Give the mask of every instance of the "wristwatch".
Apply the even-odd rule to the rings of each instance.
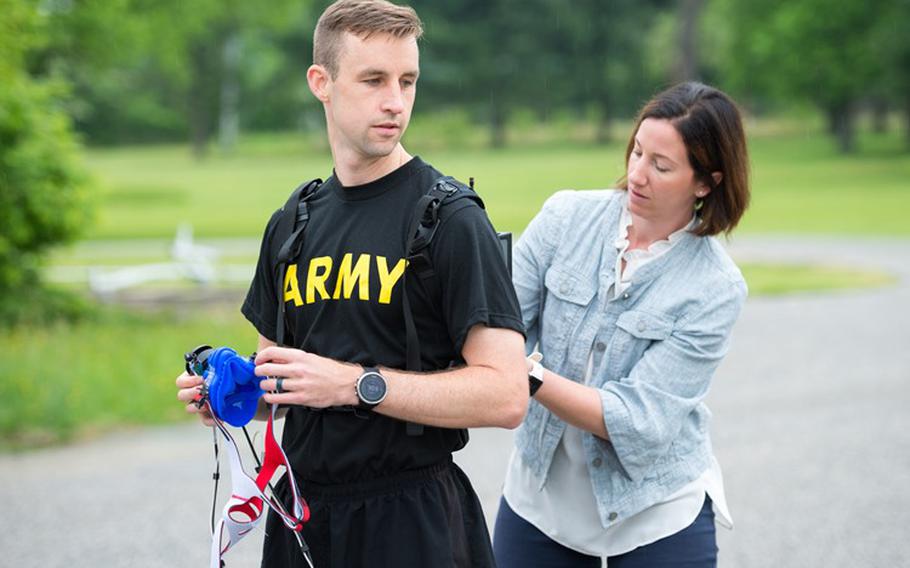
[[[542,359],[542,354],[536,351],[528,356],[528,360],[532,362],[532,368],[530,369],[528,378],[529,382],[529,388],[530,396],[533,397],[543,383],[543,379],[544,369],[540,362]]]
[[[363,372],[356,381],[355,386],[356,393],[360,402],[358,408],[370,410],[379,404],[385,399],[388,389],[386,380],[377,367],[363,367]]]

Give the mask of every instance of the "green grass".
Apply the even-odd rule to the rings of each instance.
[[[298,182],[331,173],[331,160],[327,150],[311,137],[286,134],[249,136],[232,156],[215,152],[203,162],[195,161],[184,145],[89,150],[88,163],[101,189],[99,219],[88,238],[172,237],[179,223],[192,223],[196,236],[259,236],[270,213],[280,206]],[[862,134],[859,154],[848,156],[838,154],[831,139],[819,132],[790,129],[765,129],[758,126],[750,137],[753,179],[753,200],[739,230],[750,233],[811,233],[893,235],[910,235],[906,214],[910,211],[910,155],[899,132],[886,135]],[[447,173],[465,180],[473,176],[495,224],[503,230],[520,231],[552,192],[565,188],[589,189],[612,186],[623,171],[623,134],[617,133],[615,142],[602,147],[581,141],[578,135],[560,143],[529,128],[516,134],[517,144],[500,150],[484,149],[475,135],[466,145],[443,147],[427,134],[428,127],[417,125],[414,144],[406,138],[407,147]]]
[[[187,415],[176,398],[175,378],[182,370],[182,354],[199,344],[230,345],[242,352],[255,350],[256,332],[233,307],[194,312],[186,317],[177,313],[135,314],[106,310],[97,318],[75,324],[62,324],[51,327],[22,327],[11,330],[0,330],[0,342],[5,356],[0,359],[0,447],[27,447],[63,441],[121,425],[171,422]]]
[[[895,283],[895,277],[883,272],[866,270],[862,271],[832,266],[743,263],[740,267],[748,285],[750,296],[778,295],[801,292],[835,291],[839,290],[885,286]]]

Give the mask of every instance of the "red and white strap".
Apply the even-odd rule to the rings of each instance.
[[[222,517],[217,524],[214,531],[211,550],[211,568],[220,568],[222,556],[233,546],[257,526],[263,516],[264,504],[269,506],[279,515],[286,526],[293,531],[301,531],[303,523],[309,520],[310,513],[308,505],[301,496],[291,471],[288,458],[275,438],[273,426],[276,409],[273,405],[267,424],[263,465],[255,480],[247,474],[243,467],[238,446],[224,423],[215,417],[215,426],[225,440],[231,473],[232,495],[223,508]],[[293,514],[289,514],[275,496],[265,495],[265,490],[278,468],[284,466],[293,498]]]

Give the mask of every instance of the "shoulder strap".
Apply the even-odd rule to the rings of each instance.
[[[429,246],[440,224],[440,208],[461,198],[471,198],[483,209],[483,201],[472,189],[449,176],[444,176],[435,180],[427,193],[417,201],[407,235],[406,249],[407,253],[407,269],[403,276],[402,299],[402,308],[406,331],[406,364],[408,370],[420,371],[422,367],[420,359],[420,344],[407,292],[407,282],[408,272],[412,272],[422,279],[431,278],[435,273],[432,263]],[[424,428],[422,424],[407,422],[407,434],[413,436],[421,435]]]
[[[420,278],[428,278],[433,276],[434,272],[429,252],[429,246],[440,224],[439,212],[443,205],[452,203],[462,198],[469,198],[484,209],[484,203],[477,193],[471,188],[463,184],[450,176],[443,176],[434,181],[429,191],[419,199],[416,205],[409,229],[406,249],[408,265]]]
[[[277,280],[276,285],[278,300],[278,316],[276,324],[276,341],[279,346],[284,346],[286,322],[286,304],[284,300],[284,286],[287,265],[290,260],[297,257],[302,249],[304,233],[309,217],[308,201],[322,184],[322,180],[318,178],[300,185],[294,190],[281,210],[273,239],[277,239],[282,243],[275,258],[276,276]]]

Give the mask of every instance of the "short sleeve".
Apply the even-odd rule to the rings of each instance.
[[[272,264],[273,254],[272,240],[278,217],[277,211],[269,221],[264,232],[254,275],[240,312],[250,321],[261,335],[272,341],[276,341],[276,333],[278,302],[274,268]]]
[[[525,334],[521,318],[519,305],[497,235],[484,210],[470,199],[462,199],[450,206],[454,210],[443,213],[443,219],[431,246],[434,268],[440,281],[442,313],[456,352],[461,353],[469,329],[476,324],[484,324],[490,327],[510,329]]]

